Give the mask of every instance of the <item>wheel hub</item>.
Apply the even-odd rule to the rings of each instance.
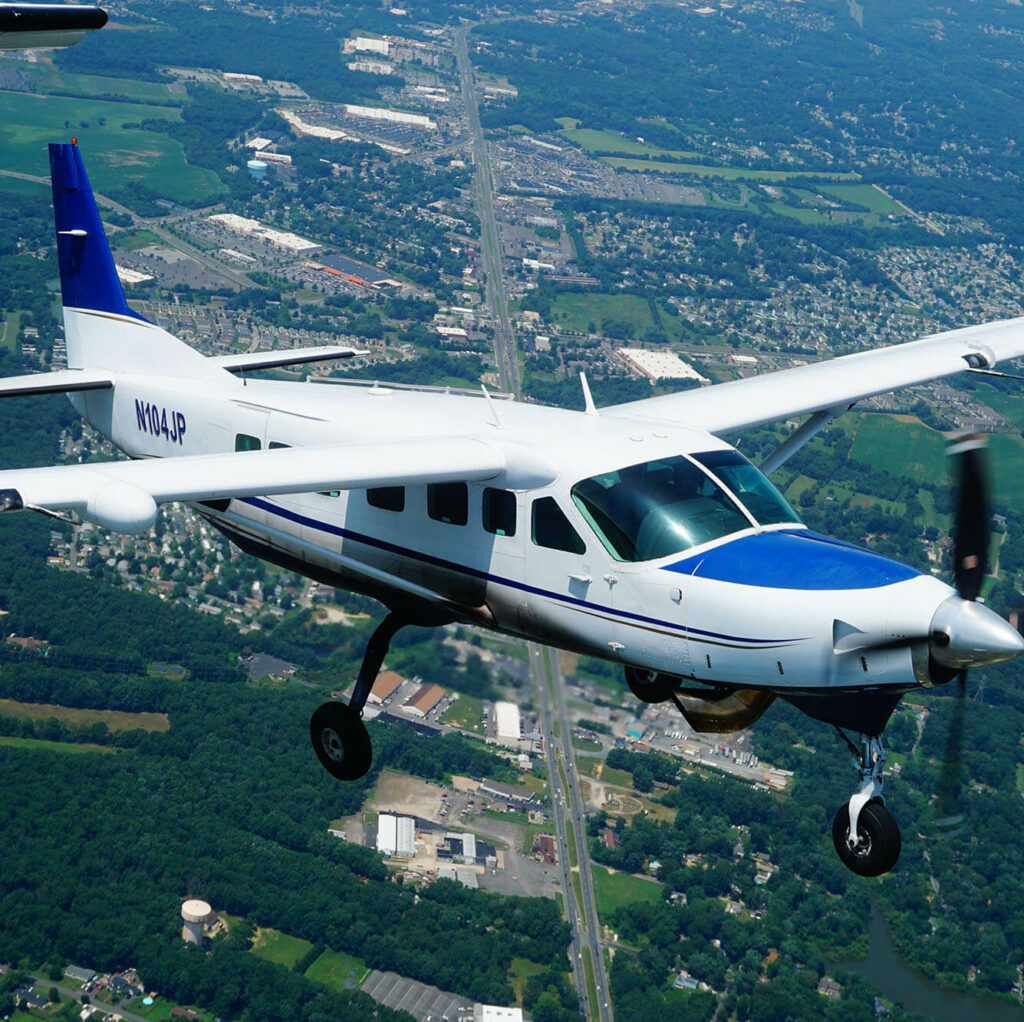
[[[335,729],[330,727],[325,727],[321,732],[320,740],[324,753],[332,760],[338,762],[342,761],[344,757],[344,745],[339,735]]]

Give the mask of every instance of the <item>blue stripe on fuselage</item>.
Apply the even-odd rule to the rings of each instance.
[[[805,530],[785,530],[746,536],[666,566],[665,570],[697,577],[756,587],[795,590],[850,590],[878,588],[910,579],[920,574],[917,570],[855,546]]]
[[[770,648],[804,641],[800,638],[770,638],[744,637],[689,627],[679,623],[645,616],[540,588],[515,579],[510,579],[394,543],[320,520],[282,506],[265,498],[240,498],[240,502],[300,525],[314,528],[319,531],[463,575],[553,600],[567,605],[590,609],[632,624],[653,625],[675,632],[682,638],[713,639],[741,646]]]

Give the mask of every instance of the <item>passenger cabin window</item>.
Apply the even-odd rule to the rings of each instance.
[[[435,520],[454,525],[466,525],[468,520],[468,488],[465,482],[427,484],[427,504],[429,517]]]
[[[405,505],[405,488],[401,486],[374,487],[366,490],[366,498],[368,505],[380,509],[395,512],[403,512]]]
[[[585,553],[586,548],[584,542],[575,530],[564,513],[552,497],[545,497],[532,501],[532,541],[537,546],[579,554]]]
[[[669,556],[751,527],[751,521],[720,484],[698,465],[683,456],[672,456],[593,477],[577,483],[571,491],[574,502],[612,555],[622,561],[643,561]]]
[[[235,436],[235,452],[250,451],[257,451],[261,449],[262,445],[260,439],[250,435],[240,433]]]
[[[495,488],[487,487],[483,490],[482,505],[482,515],[483,527],[488,533],[505,536],[514,536],[516,529],[516,498],[513,492]]]

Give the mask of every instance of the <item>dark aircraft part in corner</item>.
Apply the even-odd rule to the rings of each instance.
[[[20,493],[15,489],[2,489],[0,492],[0,512],[13,511],[19,511],[24,509],[24,504]]]
[[[776,694],[769,691],[754,689],[735,689],[719,692],[696,689],[681,689],[672,694],[677,706],[694,731],[701,733],[730,733],[745,729],[757,721],[775,700]]]

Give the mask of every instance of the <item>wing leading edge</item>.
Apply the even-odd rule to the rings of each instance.
[[[509,455],[483,442],[466,438],[430,438],[422,440],[346,446],[324,446],[0,471],[0,511],[28,509],[51,513],[74,511],[104,527],[131,533],[143,532],[153,524],[158,504],[176,501],[198,501],[382,486],[480,480],[494,477],[509,467]]]
[[[919,340],[690,391],[626,403],[602,410],[602,414],[646,418],[681,423],[717,434],[770,423],[788,417],[832,409],[844,409],[868,397],[955,374],[973,368],[990,368],[1003,360],[1024,356],[1024,316],[933,335]]]

